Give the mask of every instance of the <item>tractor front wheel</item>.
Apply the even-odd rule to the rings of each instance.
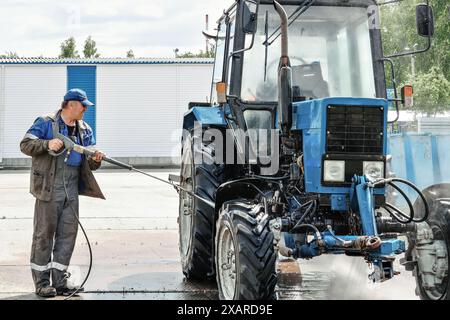
[[[223,203],[217,223],[215,243],[215,254],[216,274],[220,300],[265,300],[273,298],[277,279],[275,265],[277,256],[273,244],[274,236],[270,230],[268,217],[264,212],[264,206],[245,201],[235,200]]]

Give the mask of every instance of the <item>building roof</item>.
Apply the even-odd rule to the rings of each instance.
[[[211,58],[91,58],[48,58],[39,57],[35,58],[0,58],[0,64],[68,64],[72,65],[101,64],[212,64],[215,60]]]

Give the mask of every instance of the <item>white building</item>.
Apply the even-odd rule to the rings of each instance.
[[[49,113],[59,108],[65,93],[69,88],[80,88],[86,91],[89,98],[96,106],[86,112],[85,119],[94,130],[98,147],[109,156],[128,161],[133,164],[168,165],[177,163],[180,152],[179,146],[183,115],[188,109],[188,102],[206,102],[210,95],[213,59],[59,59],[31,58],[29,59],[0,59],[0,167],[29,166],[31,159],[20,152],[19,143],[27,130],[38,116]]]

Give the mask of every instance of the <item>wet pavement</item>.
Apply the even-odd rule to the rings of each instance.
[[[186,281],[181,271],[178,248],[178,200],[176,191],[171,187],[142,175],[120,170],[99,170],[96,175],[107,201],[80,197],[80,216],[91,243],[93,252],[93,266],[84,293],[74,299],[116,300],[165,299],[177,300],[194,299],[218,299],[217,288],[214,282],[204,282]],[[401,274],[388,282],[373,284],[367,278],[367,266],[361,258],[341,256],[321,256],[307,261],[280,261],[277,267],[280,273],[276,291],[279,299],[298,300],[325,299],[416,299],[414,277],[396,263],[397,269]],[[34,294],[29,262],[32,232],[34,199],[29,193],[29,171],[0,171],[0,299],[40,299]],[[71,265],[72,278],[81,282],[88,270],[89,258],[87,243],[80,229]],[[150,170],[153,175],[166,179],[169,173],[177,174],[177,170]]]

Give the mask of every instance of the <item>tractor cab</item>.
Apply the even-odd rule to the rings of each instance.
[[[211,106],[225,106],[233,119],[231,126],[245,131],[263,128],[274,129],[284,127],[284,135],[296,126],[296,115],[302,111],[292,103],[335,97],[369,98],[367,99],[386,98],[383,54],[381,50],[381,37],[377,7],[373,0],[315,0],[295,1],[291,0],[279,2],[287,16],[287,34],[283,40],[280,16],[272,0],[263,1],[236,1],[218,20],[217,35],[211,36],[216,42],[216,54],[211,91]],[[284,45],[288,47],[289,77],[289,84],[279,85],[280,56]],[[259,133],[249,135],[249,148],[242,146],[237,148],[244,153],[259,153],[255,145],[267,140],[277,140],[272,131],[262,140]],[[279,102],[280,94],[287,99],[287,105],[281,106]],[[262,173],[261,161],[255,160],[259,165],[254,168],[255,172]],[[246,163],[252,162],[250,154],[243,154]],[[273,154],[272,160],[279,166],[278,155]],[[269,153],[265,145],[261,147],[264,154]],[[267,170],[274,175],[276,170]],[[280,92],[285,89],[286,93]]]
[[[381,47],[381,39],[377,17],[370,17],[375,2],[370,0],[358,0],[344,1],[332,0],[320,1],[280,1],[288,16],[288,29],[289,57],[292,70],[292,83],[294,100],[311,99],[330,97],[348,97],[385,98],[384,76],[377,81],[376,75],[384,75]],[[272,1],[262,1],[258,3],[250,1],[238,1],[218,20],[218,33],[216,37],[216,52],[211,99],[213,105],[218,103],[215,85],[219,83],[226,83],[228,95],[236,97],[249,104],[272,103],[278,101],[277,73],[281,49],[280,18]]]

